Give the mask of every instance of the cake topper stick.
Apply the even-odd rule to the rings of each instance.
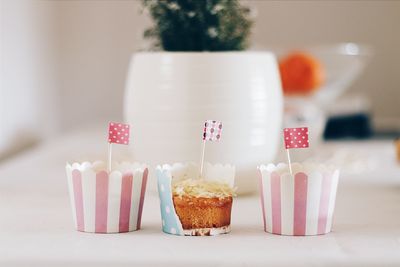
[[[202,151],[201,159],[200,170],[200,177],[202,176],[204,163],[205,152],[205,148],[206,142],[207,141],[203,140]]]
[[[204,160],[205,154],[205,149],[206,141],[219,141],[221,137],[222,127],[222,122],[213,120],[206,120],[204,125],[203,134],[203,142],[201,159],[200,164],[200,177],[202,177],[203,173]]]
[[[108,167],[107,165],[108,172],[111,172],[112,160],[112,144],[120,144],[127,145],[129,144],[130,132],[130,128],[129,124],[126,124],[114,122],[110,122],[109,124],[108,131]]]
[[[298,128],[285,128],[284,131],[284,140],[285,146],[287,153],[290,174],[293,175],[290,156],[289,149],[294,148],[305,148],[309,147],[308,128],[306,127],[300,127]]]
[[[107,168],[108,172],[111,172],[111,168],[112,154],[112,144],[110,143],[108,143],[108,157]]]
[[[286,149],[288,161],[289,166],[290,174],[293,175],[291,164],[291,161],[289,149]]]

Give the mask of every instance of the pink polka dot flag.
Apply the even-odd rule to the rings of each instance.
[[[109,125],[109,131],[108,142],[111,143],[122,144],[127,145],[129,144],[130,134],[130,128],[129,124],[126,124],[114,122],[110,122]]]
[[[219,141],[221,137],[222,127],[222,122],[213,120],[206,120],[204,125],[203,140],[212,141]]]
[[[306,127],[300,127],[298,128],[285,128],[284,131],[284,137],[285,147],[286,149],[295,148],[305,148],[309,147],[308,128]]]

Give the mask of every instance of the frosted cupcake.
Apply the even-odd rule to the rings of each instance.
[[[230,224],[232,203],[235,192],[234,181],[235,167],[228,165],[224,166],[220,164],[215,165],[207,164],[205,166],[203,179],[199,179],[198,167],[194,164],[184,164],[178,163],[171,166],[167,165],[157,167],[158,187],[161,203],[161,212],[164,232],[179,235],[198,236],[223,234],[230,232]]]

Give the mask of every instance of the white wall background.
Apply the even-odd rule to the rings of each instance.
[[[60,87],[60,118],[62,122],[61,129],[65,131],[89,120],[102,120],[117,119],[122,117],[122,100],[126,74],[131,54],[138,49],[141,43],[141,33],[143,26],[143,20],[139,12],[140,2],[134,1],[71,1],[73,2],[63,1],[54,3],[58,13],[59,38],[58,38],[60,53],[59,64],[61,68]]]
[[[7,151],[10,147],[17,148],[31,144],[37,138],[50,136],[57,132],[58,127],[62,122],[58,120],[58,109],[55,100],[59,91],[57,51],[54,42],[58,33],[53,23],[55,19],[54,8],[50,5],[33,1],[0,1],[0,151]],[[0,153],[0,160],[3,154]]]
[[[144,28],[150,24],[149,19],[140,14],[140,1],[25,1],[1,0],[0,11],[0,149],[6,144],[8,139],[18,133],[29,132],[45,137],[71,130],[87,122],[100,121],[104,122],[122,117],[122,101],[126,72],[131,54],[144,45],[141,36]],[[280,45],[313,44],[324,44],[350,41],[371,44],[375,49],[376,54],[362,78],[355,83],[350,92],[363,92],[373,100],[372,106],[375,117],[379,120],[400,118],[400,108],[398,104],[400,100],[400,49],[400,35],[398,31],[400,24],[400,1],[250,1],[250,5],[258,9],[258,16],[252,38],[253,44],[264,47]]]

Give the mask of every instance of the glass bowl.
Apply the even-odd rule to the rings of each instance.
[[[285,104],[284,127],[295,127],[306,126],[310,127],[310,138],[317,142],[321,139],[322,134],[326,121],[326,117],[325,112],[327,107],[346,91],[356,79],[360,76],[372,55],[372,49],[368,45],[364,45],[353,43],[340,43],[336,44],[290,47],[273,47],[269,49],[276,54],[279,59],[295,51],[300,51],[310,54],[318,59],[325,69],[325,81],[323,85],[312,93],[308,95],[296,96],[284,96]]]

